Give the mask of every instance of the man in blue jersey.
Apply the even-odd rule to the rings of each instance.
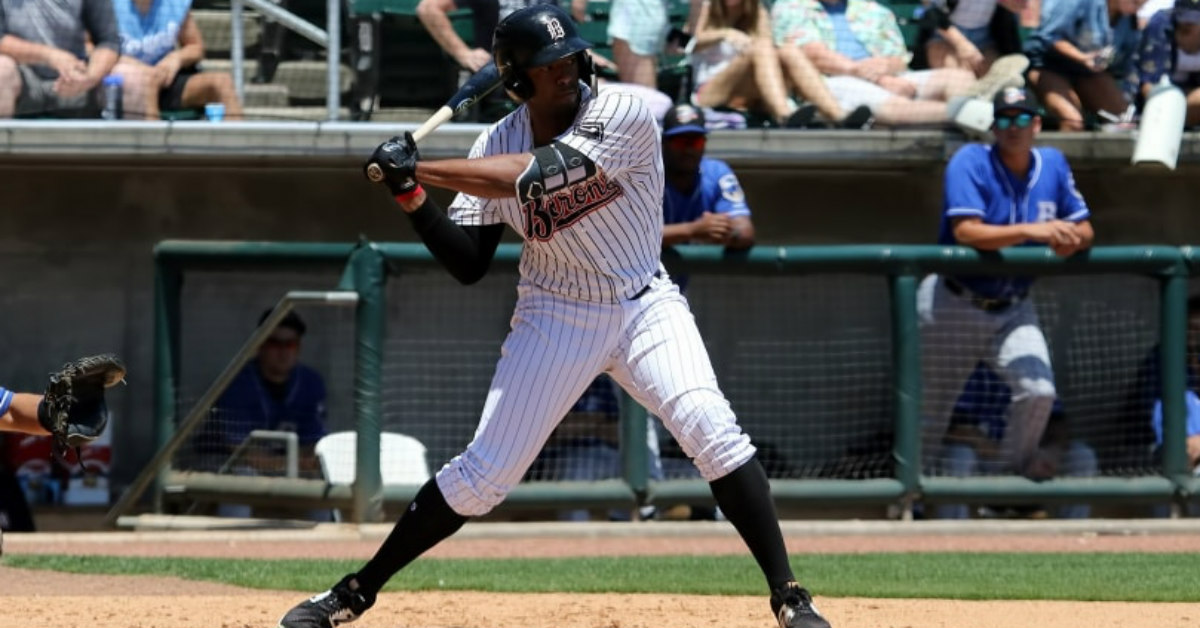
[[[1035,472],[1037,449],[1057,395],[1047,345],[1029,294],[1032,277],[934,276],[924,279],[917,294],[922,338],[924,399],[923,404],[923,448],[925,465],[935,471],[944,461],[941,449],[954,404],[973,368],[983,359],[1013,391],[1000,451],[1011,471],[1024,474]],[[1088,207],[1075,186],[1073,175],[1062,153],[1051,147],[1034,147],[1034,138],[1042,126],[1038,106],[1031,92],[1021,88],[1007,88],[998,93],[993,102],[995,144],[966,144],[952,157],[945,171],[945,197],[939,244],[964,245],[987,251],[1012,246],[1048,245],[1062,257],[1090,247],[1094,237]]]
[[[707,136],[704,115],[697,107],[682,103],[668,111],[663,121],[663,157],[665,173],[663,246],[685,243],[721,244],[731,249],[745,249],[754,245],[754,228],[740,183],[728,163],[704,156]]]
[[[317,475],[319,468],[314,452],[315,443],[326,434],[326,389],[321,374],[299,362],[300,343],[307,326],[296,313],[290,312],[259,348],[257,356],[242,369],[215,404],[196,445],[197,453],[206,456],[209,463],[222,464],[253,430],[296,432],[301,449],[299,463],[302,473]],[[264,445],[247,451],[237,462],[234,472],[242,475],[277,474],[284,470],[284,451]],[[224,516],[249,516],[250,508],[233,505],[222,505],[219,512]],[[260,318],[259,325],[271,312],[267,309]]]

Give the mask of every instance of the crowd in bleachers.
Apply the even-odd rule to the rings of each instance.
[[[593,43],[602,85],[640,94],[660,116],[673,104],[688,102],[704,108],[711,128],[775,127],[852,129],[909,127],[958,129],[980,137],[990,130],[990,97],[1005,87],[1030,84],[1044,105],[1048,130],[1133,129],[1148,95],[1165,80],[1188,95],[1187,125],[1200,124],[1200,0],[928,0],[924,3],[866,0],[571,0],[569,8],[583,35]],[[192,12],[192,0],[71,0],[57,5],[0,0],[0,117],[98,117],[156,120],[166,112],[201,111],[216,103],[223,119],[241,119],[243,110],[229,72],[204,71],[205,43]],[[509,11],[539,0],[411,0],[411,10],[450,64],[469,75],[490,58],[490,28]],[[269,30],[277,40],[285,30],[266,20],[255,80],[270,81],[281,51],[265,42]],[[475,118],[491,121],[513,108],[499,94]],[[116,83],[121,105],[114,114],[111,92]],[[465,12],[471,28],[460,27]]]
[[[610,2],[573,1],[570,8],[584,35],[592,40],[607,67],[611,56],[618,82],[657,90],[676,103],[688,101],[704,108],[713,128],[753,126],[804,128],[936,127],[955,126],[973,135],[986,135],[991,123],[987,104],[1000,89],[1030,84],[1044,104],[1048,130],[1132,129],[1147,96],[1164,78],[1190,95],[1188,125],[1200,123],[1200,3],[1193,0],[1043,0],[937,0],[923,4],[881,3],[874,0],[703,0],[681,3],[668,0],[614,0]],[[481,37],[468,48],[431,30],[450,56],[461,60],[469,49],[474,61],[484,60],[488,41]],[[449,0],[422,0],[421,7],[460,8]]]

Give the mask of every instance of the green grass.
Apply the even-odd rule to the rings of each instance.
[[[1059,554],[1037,553],[883,553],[793,556],[793,561],[805,583],[821,596],[845,596],[968,599],[1035,599],[1097,601],[1161,601],[1200,602],[1200,589],[1194,582],[1200,555],[1172,553],[1075,553]],[[498,560],[422,559],[411,565],[388,585],[387,590],[470,590],[504,592],[652,592],[704,594],[761,594],[763,586],[756,566],[748,556],[673,556],[643,557]],[[187,579],[215,581],[246,587],[316,592],[327,588],[345,573],[362,565],[358,560],[271,560],[107,557],[103,556],[9,555],[2,560],[7,566],[84,573],[175,575]]]

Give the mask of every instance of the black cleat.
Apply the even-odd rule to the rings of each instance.
[[[346,576],[329,590],[301,603],[292,609],[279,621],[278,628],[331,628],[354,621],[375,603],[375,596],[369,596],[359,591],[351,589],[349,583],[355,574],[351,574]]]
[[[770,600],[771,609],[777,620],[780,628],[831,628],[830,624],[817,610],[813,603],[811,594],[794,582],[790,582],[781,589],[773,591]]]

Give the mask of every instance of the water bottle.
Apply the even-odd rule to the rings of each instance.
[[[1131,162],[1137,165],[1155,165],[1164,166],[1171,170],[1175,169],[1180,149],[1187,108],[1186,97],[1182,91],[1170,81],[1168,76],[1164,75],[1158,84],[1153,87],[1147,98],[1141,118],[1136,142]]]
[[[120,120],[123,116],[123,77],[116,75],[107,75],[102,82],[102,90],[103,106],[101,117],[106,120]]]

